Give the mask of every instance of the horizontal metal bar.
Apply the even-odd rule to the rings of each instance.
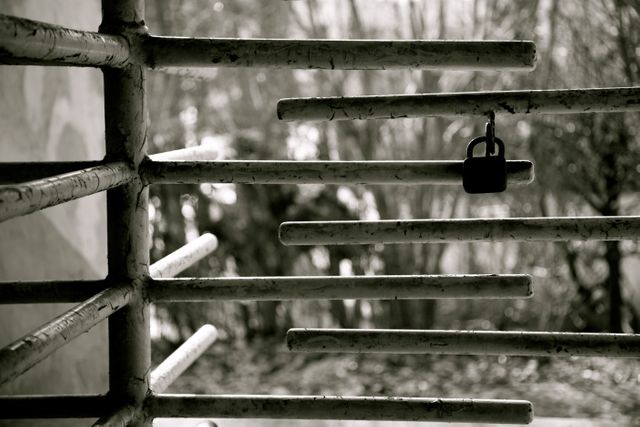
[[[520,424],[530,423],[533,418],[533,406],[530,402],[521,400],[459,399],[437,398],[373,397],[329,396],[288,396],[266,395],[171,395],[151,395],[147,400],[147,407],[152,417],[201,417],[234,418],[298,419],[384,420],[403,421],[430,421]]]
[[[134,420],[140,419],[140,415],[142,412],[142,408],[138,406],[125,404],[113,410],[108,414],[102,417],[93,424],[92,427],[126,427],[131,425]]]
[[[352,329],[290,329],[287,334],[287,345],[291,351],[307,352],[380,353],[416,354],[500,355],[529,356],[579,356],[640,358],[640,334],[579,333],[546,332],[461,331],[439,330],[374,330]]]
[[[257,184],[387,184],[410,185],[422,184],[447,185],[462,185],[462,161],[282,161],[148,161],[143,164],[142,171],[144,179],[152,184],[217,182],[222,183]],[[524,160],[507,161],[507,170],[510,183],[531,183],[534,174],[532,162]]]
[[[148,157],[152,160],[157,161],[162,160],[166,161],[175,160],[191,161],[206,160],[214,160],[220,157],[220,150],[210,145],[201,145],[199,146],[189,147],[151,155]]]
[[[547,217],[483,219],[386,220],[382,221],[327,221],[285,222],[280,225],[279,234],[280,241],[286,245],[332,245],[355,244],[396,243],[427,243],[471,241],[556,241],[579,240],[634,240],[640,238],[640,216],[604,216],[602,217]]]
[[[533,295],[530,275],[421,275],[399,276],[348,276],[292,277],[191,278],[151,280],[147,289],[149,298],[155,302],[180,301],[244,300],[253,301],[320,299],[419,299],[464,298],[527,298]]]
[[[103,161],[62,161],[58,162],[4,162],[0,163],[0,185],[20,183],[46,178],[56,175],[72,172],[104,164]]]
[[[129,302],[132,290],[131,285],[120,285],[114,287],[110,287],[63,314],[29,334],[10,344],[0,350],[0,384],[10,381],[26,371],[45,358],[54,351],[105,319]]]
[[[112,399],[105,395],[15,395],[11,396],[0,396],[0,419],[72,418],[96,418],[106,413],[111,410],[113,404]]]
[[[473,70],[518,70],[531,71],[535,68],[536,54],[535,42],[529,41],[468,41],[418,40],[400,41],[394,40],[259,39],[187,38],[152,36],[145,39],[143,47],[146,54],[146,64],[152,68],[177,67],[263,67],[313,69],[379,70],[401,68]]]
[[[214,326],[207,324],[203,326],[177,349],[157,367],[150,373],[150,388],[153,393],[162,393],[198,358],[202,355],[207,348],[217,339],[217,331]]]
[[[433,116],[486,115],[490,112],[497,114],[562,114],[640,111],[640,87],[617,87],[615,88],[540,90],[478,92],[438,93],[403,95],[381,95],[350,97],[296,98],[280,100],[277,105],[277,117],[282,120],[350,120],[412,118]]]
[[[108,284],[107,280],[99,280],[83,281],[56,281],[34,282],[0,282],[0,304],[17,304],[81,302],[85,300],[107,288]]]
[[[149,267],[149,276],[156,278],[166,278],[173,277],[190,267],[214,251],[217,246],[217,240],[215,236],[209,233],[205,233],[193,241],[187,244],[156,262]]]
[[[105,67],[123,67],[127,64],[129,57],[129,44],[123,37],[84,31],[78,31],[46,23],[5,15],[0,15],[0,64],[41,65],[66,65]]]
[[[93,167],[38,180],[17,184],[0,186],[0,221],[23,215],[122,185],[132,180],[136,173],[125,163],[117,162]]]
[[[52,303],[73,302],[81,302],[101,291],[108,287],[110,281],[104,280],[82,281],[56,281],[34,282],[0,282],[0,304]],[[150,277],[167,278],[173,277],[196,263],[214,250],[217,245],[217,239],[211,233],[206,233],[174,252],[161,259],[149,267]]]

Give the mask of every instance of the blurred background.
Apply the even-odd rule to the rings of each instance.
[[[497,117],[495,134],[505,141],[507,159],[532,159],[536,168],[536,182],[494,195],[471,196],[453,186],[187,185],[152,186],[150,195],[151,257],[154,262],[207,231],[217,237],[215,252],[181,276],[224,276],[524,273],[533,275],[535,296],[525,300],[324,301],[158,304],[153,306],[153,356],[156,364],[206,322],[217,326],[219,337],[214,345],[167,392],[363,395],[511,398],[532,400],[538,416],[579,418],[596,420],[594,425],[640,425],[640,367],[635,360],[587,358],[556,359],[513,357],[294,354],[287,351],[283,339],[289,327],[397,328],[640,332],[640,251],[637,242],[481,243],[284,247],[277,239],[278,224],[291,220],[386,219],[639,214],[640,116],[632,113]],[[334,122],[279,122],[275,112],[277,100],[286,97],[386,94],[460,91],[630,86],[640,84],[640,0],[307,0],[303,1],[209,0],[147,0],[147,24],[154,35],[217,37],[441,39],[527,39],[536,41],[539,58],[535,72],[331,71],[236,69],[207,69],[178,74],[149,73],[150,154],[197,145],[209,146],[219,159],[278,160],[463,160],[469,140],[484,133],[484,119],[465,117]],[[5,160],[77,160],[102,157],[101,78],[98,70],[42,70],[38,67],[1,67],[2,128],[8,140],[36,141],[29,146],[3,145],[0,152]],[[103,277],[106,270],[104,200],[96,196],[1,226],[0,276],[5,280]],[[0,0],[0,11],[95,31],[99,22],[99,2],[70,1],[61,12],[37,5],[41,2]],[[60,359],[102,354],[83,370],[81,383],[66,388],[88,391],[105,382],[104,329]],[[48,391],[42,388],[69,377],[49,364],[8,391]],[[33,266],[26,255],[48,246],[66,258],[39,258],[39,264],[67,265],[59,271]],[[93,119],[70,127],[54,124],[86,113]],[[20,317],[18,306],[0,312],[5,325]],[[26,333],[16,326],[2,340]],[[12,241],[31,239],[22,251]],[[70,244],[50,230],[63,231]],[[48,379],[31,388],[40,374]],[[87,139],[100,141],[86,150]]]
[[[310,394],[513,397],[533,400],[537,415],[640,420],[640,371],[636,361],[588,359],[549,359],[288,354],[282,340],[289,327],[408,328],[640,332],[640,260],[637,242],[485,243],[286,247],[277,242],[278,224],[290,220],[319,220],[589,215],[624,215],[638,212],[640,167],[638,114],[582,115],[497,117],[497,135],[506,142],[507,158],[534,160],[537,178],[531,186],[513,187],[504,194],[471,196],[452,186],[271,186],[220,184],[156,186],[151,187],[152,260],[158,259],[208,231],[219,240],[215,253],[182,276],[347,275],[471,273],[528,273],[534,277],[535,297],[528,300],[323,301],[159,304],[155,307],[155,355],[160,359],[205,322],[217,326],[221,337],[208,353],[171,388],[177,392],[245,392]],[[150,152],[208,144],[220,159],[369,160],[463,159],[470,138],[483,134],[484,119],[467,117],[336,122],[278,122],[275,112],[277,100],[284,97],[620,86],[640,83],[640,1],[476,0],[459,1],[347,0],[269,1],[148,0],[147,23],[156,35],[300,38],[472,39],[533,39],[537,44],[539,60],[534,73],[386,71],[333,71],[230,69],[199,70],[190,77],[154,73],[149,82]]]

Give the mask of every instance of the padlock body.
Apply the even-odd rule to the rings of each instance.
[[[486,156],[482,157],[467,157],[463,163],[463,186],[465,191],[472,194],[489,193],[498,193],[506,190],[507,184],[506,159],[502,156]]]

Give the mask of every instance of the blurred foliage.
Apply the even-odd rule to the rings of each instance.
[[[400,186],[273,186],[218,184],[155,186],[151,187],[152,259],[158,259],[207,231],[218,237],[217,251],[183,276],[342,275],[472,273],[531,273],[535,281],[535,297],[529,300],[457,301],[337,301],[175,304],[155,306],[155,314],[161,326],[159,335],[178,343],[205,322],[216,324],[225,340],[238,341],[281,335],[289,326],[506,329],[586,331],[640,331],[640,259],[636,242],[419,244],[330,247],[285,247],[277,241],[278,224],[290,220],[313,220],[588,215],[617,215],[637,212],[640,148],[637,113],[498,117],[497,133],[507,144],[507,158],[530,158],[536,163],[536,183],[495,195],[469,196],[456,187]],[[220,37],[373,38],[414,39],[531,39],[537,42],[539,61],[534,73],[403,71],[345,71],[233,69],[192,70],[187,76],[156,72],[149,78],[150,144],[153,153],[204,144],[216,149],[217,159],[375,160],[462,159],[469,139],[482,133],[484,119],[463,117],[324,123],[278,122],[275,112],[276,101],[283,97],[618,86],[637,85],[640,78],[640,2],[628,0],[558,1],[501,0],[429,1],[337,0],[279,1],[149,0],[148,22],[153,34]]]

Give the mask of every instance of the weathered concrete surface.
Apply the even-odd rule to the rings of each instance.
[[[101,72],[85,68],[2,66],[0,70],[0,127],[2,134],[0,145],[0,161],[96,160],[104,157],[104,134]],[[104,194],[98,194],[0,224],[0,280],[98,279],[106,276],[106,215]],[[90,393],[107,391],[107,373],[106,324],[101,324],[44,360],[24,375],[0,388],[1,394],[58,393]],[[100,23],[100,3],[96,0],[70,0],[48,4],[35,0],[16,1],[0,0],[0,9],[2,13],[68,26],[76,29],[95,31]],[[73,306],[68,304],[0,306],[0,345],[4,346]],[[75,426],[88,424],[88,420],[51,420],[17,422],[0,420],[0,425]]]

